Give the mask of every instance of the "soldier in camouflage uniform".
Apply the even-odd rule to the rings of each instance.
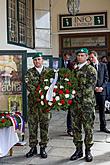
[[[80,108],[78,109],[74,107],[72,111],[73,123],[73,141],[76,147],[76,149],[75,153],[71,156],[70,160],[75,160],[82,157],[83,155],[83,148],[82,131],[82,126],[83,126],[85,134],[84,142],[85,144],[85,159],[88,163],[89,162],[93,160],[90,149],[93,144],[93,131],[95,115],[95,101],[94,90],[96,83],[96,79],[97,75],[96,71],[93,66],[87,64],[88,53],[88,49],[84,48],[81,48],[76,52],[78,64],[78,68],[76,71],[76,75],[79,82],[79,89],[78,93],[79,99],[79,104]]]
[[[42,158],[47,158],[47,154],[45,150],[46,147],[49,139],[48,136],[49,117],[49,114],[47,113],[43,113],[38,104],[36,96],[36,89],[41,82],[42,84],[43,79],[45,76],[45,75],[49,70],[49,68],[45,68],[43,65],[43,61],[42,52],[37,52],[33,58],[34,67],[29,69],[27,72],[25,79],[27,87],[28,93],[29,91],[28,100],[28,117],[29,135],[29,145],[31,148],[29,152],[26,155],[27,158],[34,156],[32,155],[37,155],[37,147],[36,147],[38,143],[37,137],[38,135],[38,123],[40,127],[40,138],[41,140],[39,144],[40,146],[40,154]]]

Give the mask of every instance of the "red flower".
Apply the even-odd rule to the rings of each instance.
[[[5,116],[5,114],[1,113],[0,116]]]
[[[57,92],[57,88],[53,88],[55,89],[52,91],[56,93]]]
[[[36,91],[39,91],[40,89],[40,85],[38,85],[38,88],[37,86]]]
[[[70,91],[66,89],[65,93],[68,94],[70,93]]]
[[[48,101],[45,99],[43,100],[46,105]]]
[[[61,90],[59,90],[59,94],[63,94],[63,91]]]
[[[72,100],[68,100],[68,104],[71,105],[72,104]]]
[[[44,95],[43,94],[42,90],[40,93],[40,96]]]
[[[71,86],[72,85],[71,82],[66,83]]]
[[[65,100],[61,100],[60,102],[61,104],[65,104]]]
[[[50,112],[50,110],[48,109],[46,109],[46,112]]]
[[[53,103],[57,102],[56,101],[55,97],[54,99],[53,97]]]
[[[2,119],[1,122],[4,123],[6,122],[6,119]]]

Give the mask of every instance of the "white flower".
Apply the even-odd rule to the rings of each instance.
[[[69,79],[67,78],[63,79],[66,81],[69,81]]]
[[[51,106],[52,106],[53,103],[52,102],[48,102],[48,105]]]
[[[44,105],[44,103],[45,102],[41,101],[41,105]]]
[[[25,82],[28,83],[29,81],[28,77],[27,79],[26,77]]]
[[[69,94],[65,94],[65,98],[69,98]]]
[[[65,87],[61,85],[60,84],[60,89],[63,89]]]
[[[44,99],[44,95],[41,95],[41,99]]]
[[[53,94],[54,98],[56,95],[56,93],[54,91]]]
[[[43,90],[39,90],[39,94],[41,91]]]
[[[48,82],[48,79],[44,79],[44,82]]]
[[[76,96],[72,95],[72,99],[73,98]]]
[[[45,85],[44,90],[48,90],[49,88],[50,87],[46,86]]]
[[[53,78],[50,78],[50,82],[52,83],[53,82]]]
[[[60,100],[60,98],[61,97],[57,96],[55,97],[56,101]]]
[[[76,92],[74,89],[72,92],[73,96]]]
[[[60,103],[58,103],[58,105],[63,105]]]
[[[56,84],[54,87],[54,88],[58,88]]]
[[[74,66],[74,68],[75,70],[78,66],[76,63]]]

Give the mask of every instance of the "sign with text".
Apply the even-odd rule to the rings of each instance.
[[[77,14],[76,16],[68,15],[59,15],[59,26],[60,24],[59,30],[69,30],[76,29],[91,28],[106,28],[107,26],[107,12],[101,12],[99,13],[89,13]]]
[[[11,55],[6,54],[2,54],[1,56],[0,54],[0,111],[9,111],[9,105],[8,107],[9,101],[8,97],[13,95],[13,98],[16,98],[16,96],[20,96],[21,98],[22,94],[22,56],[18,54]],[[11,107],[10,110],[11,112]]]

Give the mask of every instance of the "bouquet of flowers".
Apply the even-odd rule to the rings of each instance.
[[[78,86],[78,82],[76,78],[75,79],[75,75],[74,71],[70,71],[69,69],[62,68],[58,70],[51,70],[46,76],[45,74],[45,78],[41,84],[36,88],[37,100],[39,100],[38,103],[41,110],[41,111],[45,112],[45,113],[50,111],[51,110],[67,110],[72,104],[72,106],[76,106],[78,105],[77,94]],[[58,74],[58,78],[56,82],[54,83],[55,78],[55,74]],[[51,99],[47,98],[47,94],[49,91],[49,95],[51,95]]]

